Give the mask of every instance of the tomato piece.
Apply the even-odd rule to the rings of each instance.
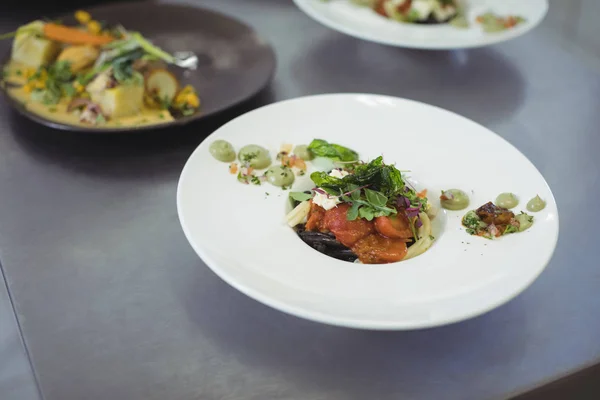
[[[386,0],[377,0],[373,7],[374,11],[381,15],[385,17],[388,17],[384,7],[384,4]]]
[[[404,15],[407,15],[410,9],[411,9],[412,1],[413,0],[405,0],[403,4],[399,6],[397,10]]]
[[[398,215],[387,217],[377,217],[375,220],[375,229],[384,237],[397,239],[410,239],[413,237],[413,233],[410,227],[410,223],[405,214],[399,213]]]
[[[326,211],[320,206],[311,201],[310,200],[311,206],[307,218],[307,222],[304,228],[309,231],[317,231],[321,230],[322,221],[325,215]]]
[[[347,220],[347,213],[350,205],[346,203],[342,203],[336,207],[327,211],[326,211],[322,226],[325,229],[333,233],[338,241],[347,247],[352,247],[357,241],[374,232],[373,222],[361,218],[351,221]]]
[[[403,240],[387,238],[375,233],[368,236],[358,241],[352,248],[353,252],[357,255],[362,262],[366,264],[379,264],[395,262],[402,260],[405,256],[408,250],[406,244]]]

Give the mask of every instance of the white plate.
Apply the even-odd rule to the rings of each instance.
[[[298,7],[314,19],[326,26],[352,36],[366,40],[394,46],[424,49],[453,49],[486,46],[515,38],[529,31],[541,22],[547,13],[548,5],[547,0],[468,0],[469,7],[468,16],[470,27],[466,29],[459,29],[447,24],[433,25],[422,25],[402,23],[388,19],[377,14],[369,8],[357,6],[349,0],[294,0]],[[484,33],[480,25],[475,23],[475,18],[488,11],[492,11],[500,15],[517,15],[527,18],[526,22],[506,31],[494,33]]]
[[[187,239],[204,262],[225,281],[252,298],[285,312],[320,322],[358,328],[387,329],[407,329],[437,326],[479,315],[510,300],[533,282],[551,259],[558,236],[558,215],[555,200],[544,178],[526,157],[506,141],[482,126],[458,115],[430,105],[398,98],[366,94],[332,94],[300,98],[266,106],[238,117],[211,134],[194,152],[183,169],[178,186],[177,201],[179,217]],[[461,227],[460,220],[464,212],[441,212],[435,220],[434,233],[437,240],[429,251],[411,260],[385,265],[364,265],[335,260],[310,248],[285,223],[289,192],[265,184],[261,186],[242,185],[228,171],[228,164],[216,161],[209,153],[209,146],[215,139],[226,139],[237,149],[251,143],[266,146],[275,154],[283,143],[307,144],[315,137],[347,146],[359,152],[364,161],[382,154],[387,162],[396,162],[398,169],[411,169],[411,180],[420,188],[428,188],[431,201],[439,206],[438,195],[442,189],[459,188],[471,193],[472,209],[494,199],[499,192],[512,191],[522,199],[517,211],[523,209],[528,199],[538,194],[547,201],[547,208],[535,215],[535,223],[529,230],[493,241],[468,235]],[[307,174],[296,181],[292,190],[303,190],[313,187]]]

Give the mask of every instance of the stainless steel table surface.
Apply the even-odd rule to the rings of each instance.
[[[600,221],[596,207],[600,194],[600,69],[568,47],[552,14],[541,27],[517,40],[483,49],[436,52],[404,50],[361,41],[324,28],[297,10],[289,1],[245,0],[213,0],[198,3],[236,16],[250,24],[273,43],[279,60],[278,71],[270,88],[241,108],[181,130],[126,137],[95,137],[57,132],[30,123],[0,103],[0,260],[42,394],[48,400],[279,399],[344,400],[377,399],[501,399],[600,360],[600,272],[596,234]],[[539,279],[515,300],[481,317],[440,328],[406,332],[378,332],[331,327],[288,316],[249,299],[218,279],[193,252],[179,227],[175,201],[177,178],[188,156],[206,135],[237,114],[273,101],[324,92],[374,92],[425,101],[460,113],[498,132],[528,156],[548,180],[559,204],[561,232],[554,258]],[[0,18],[2,31],[12,28],[37,15],[28,11]]]

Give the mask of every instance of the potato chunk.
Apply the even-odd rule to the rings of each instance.
[[[144,85],[122,85],[96,92],[90,92],[91,100],[102,108],[104,114],[112,118],[131,116],[139,113],[143,107]]]
[[[58,57],[58,61],[69,61],[71,71],[75,73],[80,71],[93,64],[101,52],[97,48],[87,45],[78,45],[76,46],[69,46],[62,51]]]
[[[36,68],[53,62],[60,49],[59,44],[50,40],[40,37],[39,32],[42,31],[44,23],[41,21],[35,21],[20,28],[21,33],[18,33],[13,41],[11,58],[16,62],[20,63],[29,67]]]

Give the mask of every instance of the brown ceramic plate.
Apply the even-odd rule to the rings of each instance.
[[[238,20],[210,10],[190,6],[161,4],[149,2],[128,2],[119,4],[112,4],[88,9],[95,19],[112,23],[120,23],[129,30],[138,31],[154,43],[170,53],[178,51],[191,51],[198,55],[199,61],[197,70],[184,70],[174,66],[169,67],[178,77],[182,85],[189,84],[195,87],[202,102],[200,110],[192,115],[161,124],[133,127],[113,127],[109,128],[95,127],[85,127],[60,123],[47,119],[28,110],[21,104],[7,95],[8,102],[23,115],[41,124],[58,129],[94,133],[138,132],[186,124],[201,119],[229,108],[251,97],[267,85],[271,79],[276,65],[275,55],[272,47],[251,28]],[[71,14],[60,19],[66,24],[75,24]]]

